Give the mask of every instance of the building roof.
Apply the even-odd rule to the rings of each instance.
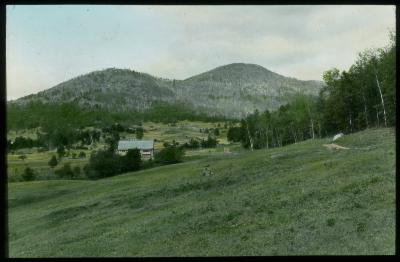
[[[153,149],[154,147],[154,140],[120,140],[118,144],[118,150],[127,150],[136,148],[141,149]]]

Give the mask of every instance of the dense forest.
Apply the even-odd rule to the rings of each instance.
[[[339,132],[349,133],[372,127],[382,127],[395,126],[396,116],[396,101],[395,97],[396,81],[396,57],[395,34],[391,32],[389,45],[383,48],[367,50],[359,54],[354,64],[346,71],[341,72],[336,68],[326,71],[323,76],[326,85],[320,92],[318,97],[313,96],[299,95],[290,103],[282,106],[276,111],[271,112],[267,110],[261,113],[257,110],[253,113],[242,119],[240,127],[233,127],[228,130],[228,141],[241,141],[244,147],[254,149],[276,147],[312,138],[319,138]]]

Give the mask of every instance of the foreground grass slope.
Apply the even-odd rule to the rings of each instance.
[[[372,129],[344,137],[336,143],[351,149],[331,151],[321,145],[331,142],[327,139],[308,141],[276,149],[240,152],[226,155],[220,154],[180,164],[156,168],[96,181],[45,181],[13,183],[8,185],[9,209],[9,257],[118,256],[209,256],[252,255],[351,254],[395,254],[395,137],[393,129]],[[202,170],[207,163],[214,172],[213,176],[202,176]]]

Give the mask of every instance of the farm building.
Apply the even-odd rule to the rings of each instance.
[[[154,140],[120,140],[118,143],[118,153],[122,155],[125,155],[128,150],[136,148],[140,150],[141,156],[144,158],[153,158],[154,154]]]

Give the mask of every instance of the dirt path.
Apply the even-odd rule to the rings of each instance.
[[[346,149],[346,150],[350,149],[350,148],[337,145],[337,144],[332,143],[330,144],[323,144],[323,146],[331,150]]]

